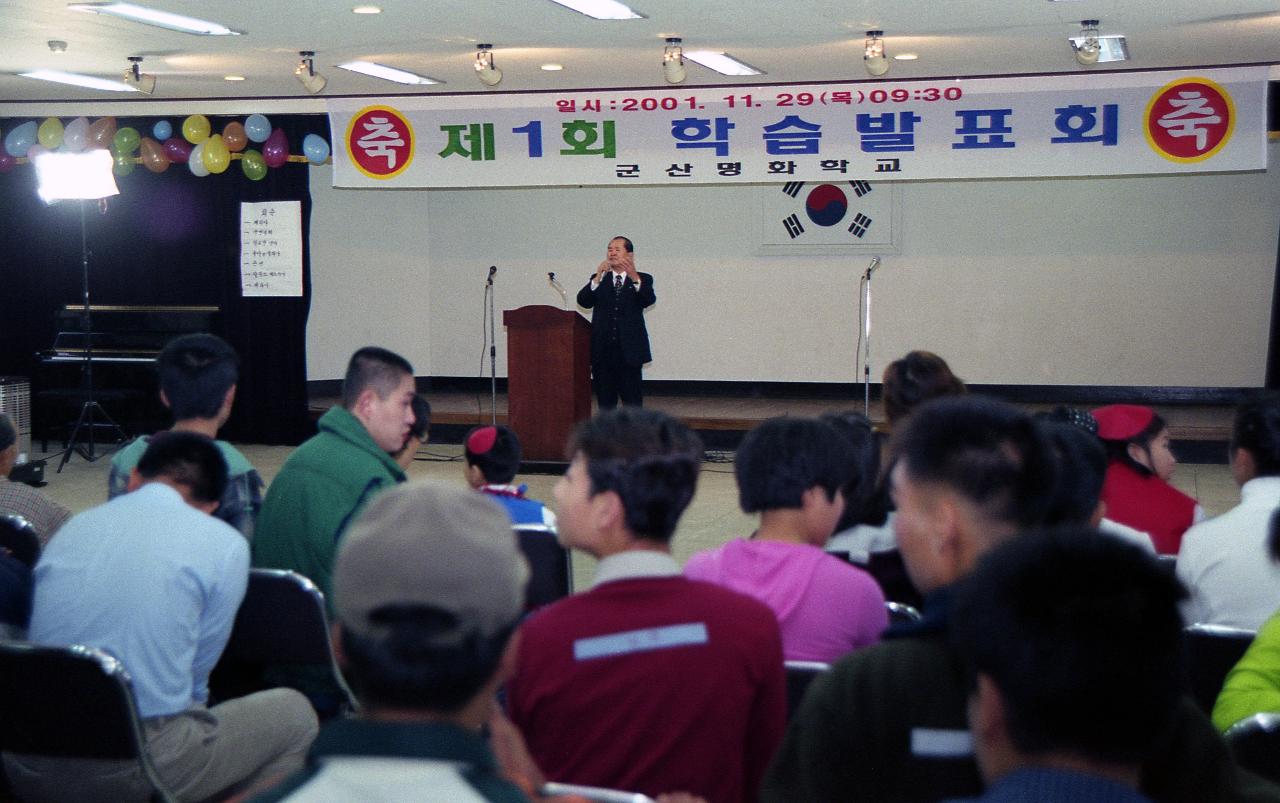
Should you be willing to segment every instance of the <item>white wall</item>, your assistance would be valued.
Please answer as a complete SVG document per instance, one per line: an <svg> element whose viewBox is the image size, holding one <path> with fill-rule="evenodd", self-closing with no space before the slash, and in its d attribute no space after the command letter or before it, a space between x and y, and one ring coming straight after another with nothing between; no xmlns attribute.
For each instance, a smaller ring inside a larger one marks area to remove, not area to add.
<svg viewBox="0 0 1280 803"><path fill-rule="evenodd" d="M487 376L482 357L482 287L488 265L497 264L499 375L506 375L501 310L531 303L560 304L545 275L554 270L572 295L598 264L609 236L624 232L636 242L638 267L653 274L659 302L646 313L655 357L646 378L783 381L857 381L857 282L865 257L755 255L758 187L586 188L437 191L332 190L325 167L313 172L313 304L308 339L309 378L337 378L353 348L373 341L405 353L420 375ZM969 382L1023 384L1249 386L1263 383L1280 216L1280 168L1266 173L1097 179L925 182L904 184L902 254L887 256L873 287L873 374L877 379L884 364L915 347L938 351Z"/></svg>

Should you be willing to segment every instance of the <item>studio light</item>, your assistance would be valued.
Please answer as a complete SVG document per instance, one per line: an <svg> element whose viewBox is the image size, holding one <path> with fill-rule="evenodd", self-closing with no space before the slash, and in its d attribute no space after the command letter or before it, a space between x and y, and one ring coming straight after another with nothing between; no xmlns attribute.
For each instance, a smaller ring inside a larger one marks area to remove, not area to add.
<svg viewBox="0 0 1280 803"><path fill-rule="evenodd" d="M503 76L502 71L495 66L492 50L492 44L477 44L474 66L478 80L486 86L493 87L500 83Z"/></svg>
<svg viewBox="0 0 1280 803"><path fill-rule="evenodd" d="M1068 38L1077 62L1083 66L1090 66L1099 63L1129 60L1129 55L1125 36L1118 34L1101 35L1099 31L1099 20L1081 20L1082 29L1079 34Z"/></svg>
<svg viewBox="0 0 1280 803"><path fill-rule="evenodd" d="M300 61L295 69L294 74L307 92L314 95L324 90L328 80L314 70L314 51L299 51Z"/></svg>
<svg viewBox="0 0 1280 803"><path fill-rule="evenodd" d="M686 71L680 37L668 37L664 48L662 64L665 78L668 83L676 84L684 81L686 77Z"/></svg>
<svg viewBox="0 0 1280 803"><path fill-rule="evenodd" d="M37 180L37 194L47 203L70 199L98 199L120 194L112 174L113 158L107 149L96 149L78 153L44 152L33 159Z"/></svg>
<svg viewBox="0 0 1280 803"><path fill-rule="evenodd" d="M882 30L868 30L866 34L864 53L864 65L868 73L873 76L882 76L886 74L889 68L889 62L886 56Z"/></svg>
<svg viewBox="0 0 1280 803"><path fill-rule="evenodd" d="M140 67L143 57L139 56L131 56L127 58L131 63L130 67L125 70L122 79L126 84L145 94L153 94L156 86L156 75L142 73Z"/></svg>

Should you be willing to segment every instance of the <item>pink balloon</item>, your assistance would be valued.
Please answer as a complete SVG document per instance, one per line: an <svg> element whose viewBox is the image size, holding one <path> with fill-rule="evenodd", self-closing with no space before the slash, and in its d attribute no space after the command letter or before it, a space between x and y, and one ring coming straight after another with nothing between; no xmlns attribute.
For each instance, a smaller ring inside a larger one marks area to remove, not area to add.
<svg viewBox="0 0 1280 803"><path fill-rule="evenodd" d="M262 151L263 159L269 168L278 168L286 163L289 155L289 145L286 135L280 128L275 128L263 145Z"/></svg>
<svg viewBox="0 0 1280 803"><path fill-rule="evenodd" d="M164 155L173 163L180 164L187 164L193 146L184 139L180 137L169 137L162 145Z"/></svg>
<svg viewBox="0 0 1280 803"><path fill-rule="evenodd" d="M11 155L4 149L0 147L0 173L5 173L9 171L15 166L17 162L16 158Z"/></svg>

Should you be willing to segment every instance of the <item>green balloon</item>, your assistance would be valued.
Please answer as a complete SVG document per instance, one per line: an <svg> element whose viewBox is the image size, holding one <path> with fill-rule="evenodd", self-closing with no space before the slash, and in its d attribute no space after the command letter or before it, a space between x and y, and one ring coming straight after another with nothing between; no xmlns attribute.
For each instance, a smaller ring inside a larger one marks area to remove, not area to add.
<svg viewBox="0 0 1280 803"><path fill-rule="evenodd" d="M251 180L256 181L262 180L267 174L268 169L264 159L260 152L256 150L250 149L244 151L241 155L240 163L244 175Z"/></svg>
<svg viewBox="0 0 1280 803"><path fill-rule="evenodd" d="M133 172L136 165L134 159L130 154L113 151L113 165L112 170L115 175L120 176L126 176Z"/></svg>
<svg viewBox="0 0 1280 803"><path fill-rule="evenodd" d="M124 127L117 130L113 139L113 148L115 152L128 155L137 150L140 144L140 136L138 131L131 127Z"/></svg>

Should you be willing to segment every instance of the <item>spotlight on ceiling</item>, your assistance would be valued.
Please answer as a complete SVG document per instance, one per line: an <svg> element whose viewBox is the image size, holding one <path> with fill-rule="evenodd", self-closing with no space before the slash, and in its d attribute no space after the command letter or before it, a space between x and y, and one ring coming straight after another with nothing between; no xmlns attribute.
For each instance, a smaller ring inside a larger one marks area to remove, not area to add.
<svg viewBox="0 0 1280 803"><path fill-rule="evenodd" d="M864 52L864 65L868 73L873 76L882 76L886 74L889 68L889 62L886 56L882 30L867 30Z"/></svg>
<svg viewBox="0 0 1280 803"><path fill-rule="evenodd" d="M686 77L686 71L680 37L668 37L664 48L662 64L665 78L668 83L676 84L684 81Z"/></svg>
<svg viewBox="0 0 1280 803"><path fill-rule="evenodd" d="M1129 54L1125 36L1118 34L1101 35L1099 31L1099 20L1081 20L1082 28L1079 35L1067 37L1077 62L1083 66L1091 66L1098 63L1129 60Z"/></svg>
<svg viewBox="0 0 1280 803"><path fill-rule="evenodd" d="M477 44L474 66L478 80L486 86L493 87L500 83L503 76L502 71L495 66L491 43Z"/></svg>
<svg viewBox="0 0 1280 803"><path fill-rule="evenodd" d="M140 66L143 60L142 56L131 56L127 58L132 64L125 70L122 79L125 84L130 86L145 94L151 95L155 90L156 82L156 75L142 73Z"/></svg>
<svg viewBox="0 0 1280 803"><path fill-rule="evenodd" d="M300 61L295 69L294 74L307 92L314 95L323 91L327 83L327 79L322 75L316 72L314 66L314 51L299 51Z"/></svg>

